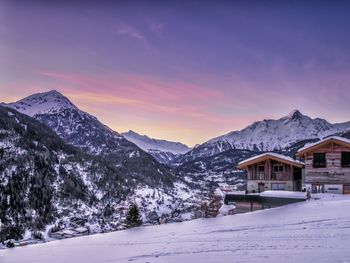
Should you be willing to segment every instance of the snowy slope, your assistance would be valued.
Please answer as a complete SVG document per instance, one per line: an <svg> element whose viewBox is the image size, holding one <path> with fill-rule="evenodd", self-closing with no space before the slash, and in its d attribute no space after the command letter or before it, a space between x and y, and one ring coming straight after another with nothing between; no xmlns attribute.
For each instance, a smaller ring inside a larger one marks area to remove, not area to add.
<svg viewBox="0 0 350 263"><path fill-rule="evenodd" d="M129 141L135 144L142 149L147 152L154 156L159 162L167 164L180 155L185 153L189 151L190 149L188 146L179 142L174 142L170 141L151 138L145 135L141 135L135 132L130 130L130 131L120 134Z"/></svg>
<svg viewBox="0 0 350 263"><path fill-rule="evenodd" d="M165 262L180 262L184 263L197 262L207 263L212 262L327 262L349 262L350 258L349 242L350 236L350 209L343 208L350 206L350 198L346 196L323 196L323 199L293 204L277 208L249 213L210 219L203 219L180 223L156 226L136 228L124 231L83 237L0 251L0 261L4 263L22 262L25 258L27 263L34 262L39 263L74 262L78 261L86 263L95 262L150 262L154 263Z"/></svg>
<svg viewBox="0 0 350 263"><path fill-rule="evenodd" d="M336 124L332 124L323 119L318 118L314 119L302 114L297 110L295 110L286 116L276 120L268 120L258 121L239 131L234 131L222 136L210 140L196 147L181 157L179 161L181 163L198 158L211 156L232 149L245 149L255 151L277 151L285 149L300 141L309 139L320 138L350 129L350 122Z"/></svg>

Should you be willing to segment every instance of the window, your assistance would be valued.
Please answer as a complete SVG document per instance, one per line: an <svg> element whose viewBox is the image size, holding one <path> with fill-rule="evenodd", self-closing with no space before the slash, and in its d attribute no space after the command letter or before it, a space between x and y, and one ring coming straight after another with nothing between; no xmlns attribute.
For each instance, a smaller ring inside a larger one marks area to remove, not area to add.
<svg viewBox="0 0 350 263"><path fill-rule="evenodd" d="M324 193L324 184L312 184L312 187L311 192L314 193Z"/></svg>
<svg viewBox="0 0 350 263"><path fill-rule="evenodd" d="M350 152L342 152L341 155L341 161L342 167L350 167Z"/></svg>
<svg viewBox="0 0 350 263"><path fill-rule="evenodd" d="M258 168L259 173L260 172L264 172L265 171L265 167L263 165L259 165Z"/></svg>
<svg viewBox="0 0 350 263"><path fill-rule="evenodd" d="M284 170L284 166L282 165L274 165L274 172L283 172Z"/></svg>
<svg viewBox="0 0 350 263"><path fill-rule="evenodd" d="M316 168L322 168L326 167L326 154L324 153L314 153L313 156L313 167Z"/></svg>

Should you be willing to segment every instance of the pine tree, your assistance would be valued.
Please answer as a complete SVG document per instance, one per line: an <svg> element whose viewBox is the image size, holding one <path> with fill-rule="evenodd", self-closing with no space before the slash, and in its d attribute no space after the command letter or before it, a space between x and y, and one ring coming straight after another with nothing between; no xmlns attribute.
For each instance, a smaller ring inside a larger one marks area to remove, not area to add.
<svg viewBox="0 0 350 263"><path fill-rule="evenodd" d="M138 206L137 205L136 203L132 203L129 208L126 219L126 225L129 227L134 227L142 225L142 221Z"/></svg>

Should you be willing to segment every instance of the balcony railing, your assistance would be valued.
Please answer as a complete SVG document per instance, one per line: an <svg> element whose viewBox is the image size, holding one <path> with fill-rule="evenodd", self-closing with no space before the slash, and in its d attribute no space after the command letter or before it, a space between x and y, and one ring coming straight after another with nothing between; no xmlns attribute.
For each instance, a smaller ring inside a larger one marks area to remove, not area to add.
<svg viewBox="0 0 350 263"><path fill-rule="evenodd" d="M290 178L289 174L284 172L280 173L275 173L274 171L271 175L271 180L286 181L290 180Z"/></svg>
<svg viewBox="0 0 350 263"><path fill-rule="evenodd" d="M273 172L267 179L265 179L265 174L263 173L258 173L254 176L252 176L250 180L268 180L282 181L286 181L291 180L291 178L289 174L284 172L282 173L277 173Z"/></svg>

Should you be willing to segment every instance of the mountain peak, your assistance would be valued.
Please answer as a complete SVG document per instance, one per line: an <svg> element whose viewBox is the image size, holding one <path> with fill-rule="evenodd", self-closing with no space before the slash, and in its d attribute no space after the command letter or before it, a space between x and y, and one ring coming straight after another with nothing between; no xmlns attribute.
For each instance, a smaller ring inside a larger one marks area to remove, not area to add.
<svg viewBox="0 0 350 263"><path fill-rule="evenodd" d="M39 94L50 95L58 97L67 98L58 91L56 90L49 90L51 91L41 93L37 93Z"/></svg>
<svg viewBox="0 0 350 263"><path fill-rule="evenodd" d="M289 118L295 118L293 119L300 117L305 116L297 109L292 110L286 117Z"/></svg>
<svg viewBox="0 0 350 263"><path fill-rule="evenodd" d="M7 104L6 106L13 108L27 115L32 116L39 114L43 114L50 113L50 114L59 112L65 109L77 109L77 107L66 97L56 90L52 90L47 92L37 93L24 98L16 102Z"/></svg>
<svg viewBox="0 0 350 263"><path fill-rule="evenodd" d="M63 94L56 90L50 90L50 91L38 93L33 94L23 99L23 100L30 97L43 98L49 98L51 97L56 99L69 100Z"/></svg>

